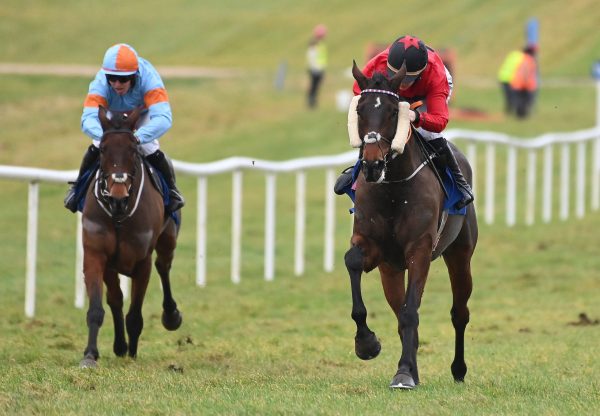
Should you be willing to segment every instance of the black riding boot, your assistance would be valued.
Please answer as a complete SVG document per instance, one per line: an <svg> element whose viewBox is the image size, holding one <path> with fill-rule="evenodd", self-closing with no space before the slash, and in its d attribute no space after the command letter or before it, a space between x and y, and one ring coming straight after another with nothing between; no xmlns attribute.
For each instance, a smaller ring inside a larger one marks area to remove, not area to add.
<svg viewBox="0 0 600 416"><path fill-rule="evenodd" d="M83 158L78 175L77 179L73 182L68 182L71 186L67 192L64 201L64 206L68 209L74 213L77 211L79 201L75 192L76 188L80 181L83 174L89 170L97 160L100 153L98 148L92 144L88 148Z"/></svg>
<svg viewBox="0 0 600 416"><path fill-rule="evenodd" d="M342 195L346 193L350 189L352 185L352 174L354 166L351 166L343 170L342 172L336 181L334 185L334 192L338 195Z"/></svg>
<svg viewBox="0 0 600 416"><path fill-rule="evenodd" d="M157 150L157 151L145 157L154 168L158 169L162 174L169 187L169 194L170 200L169 205L165 208L169 212L175 212L184 206L185 201L179 190L177 189L175 181L175 174L170 161L161 150Z"/></svg>
<svg viewBox="0 0 600 416"><path fill-rule="evenodd" d="M337 195L342 195L349 192L353 184L352 178L354 169L356 164L345 168L336 181L334 185L334 193L339 194ZM358 160L362 160L362 146L359 150Z"/></svg>
<svg viewBox="0 0 600 416"><path fill-rule="evenodd" d="M441 157L441 159L450 170L458 186L458 188L462 195L461 200L455 204L455 209L461 209L466 206L474 200L473 193L470 186L464 177L457 162L452 150L448 144L447 140L442 137L429 141L435 150Z"/></svg>

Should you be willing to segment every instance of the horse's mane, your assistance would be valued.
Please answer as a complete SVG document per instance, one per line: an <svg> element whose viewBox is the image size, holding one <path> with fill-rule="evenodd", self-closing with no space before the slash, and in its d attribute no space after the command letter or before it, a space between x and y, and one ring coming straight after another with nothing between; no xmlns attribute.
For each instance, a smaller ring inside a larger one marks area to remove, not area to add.
<svg viewBox="0 0 600 416"><path fill-rule="evenodd" d="M370 80L369 84L369 88L372 88L386 90L390 90L390 86L389 79L383 74L379 72L375 72Z"/></svg>

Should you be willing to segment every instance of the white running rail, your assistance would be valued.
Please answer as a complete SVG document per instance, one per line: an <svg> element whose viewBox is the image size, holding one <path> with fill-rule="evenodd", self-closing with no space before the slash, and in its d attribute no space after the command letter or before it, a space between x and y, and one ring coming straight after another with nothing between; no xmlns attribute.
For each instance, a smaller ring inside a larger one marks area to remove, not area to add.
<svg viewBox="0 0 600 416"><path fill-rule="evenodd" d="M498 208L495 202L498 171L497 149L504 149L506 156L505 214L507 226L516 225L518 208L517 195L524 195L524 223L529 226L535 222L537 195L541 196L541 219L545 224L552 219L554 192L558 193L559 217L563 221L570 217L570 193L575 192L575 215L579 218L584 216L588 205L591 210L598 210L600 203L600 127L567 133L550 133L531 139L522 139L499 133L452 129L445 132L447 139L460 143L473 168L473 184L476 191L476 205L483 208L483 218L488 225L494 222ZM325 184L324 271L334 270L335 226L335 196L331 190L339 168L354 164L358 153L353 150L339 155L311 157L278 162L234 157L210 163L201 164L173 161L177 173L197 177L196 282L198 286L206 286L207 210L207 184L209 176L229 173L233 174L232 189L231 281L239 284L242 258L241 246L242 226L243 171L264 171L266 182L264 262L264 279L271 280L275 278L276 180L278 174L296 173L296 185L294 273L301 276L304 272L304 253L306 210L306 171L310 169L325 169ZM77 172L0 165L0 179L29 181L26 270L25 316L33 317L35 312L38 201L40 182L65 183L75 179ZM75 306L83 308L85 300L82 267L81 217L78 213L77 218L75 289ZM485 146L485 176L482 182L477 167L478 147ZM571 147L575 148L575 178L571 178ZM525 169L524 188L519 193L518 174ZM519 168L519 152L526 152L526 166ZM556 171L560 176L560 192L555 189L553 179ZM543 152L543 168L538 176L538 152ZM555 169L554 149L560 151L559 166ZM538 186L537 177L541 175L542 187ZM127 289L126 281L122 281L122 289ZM586 191L589 187L591 196Z"/></svg>

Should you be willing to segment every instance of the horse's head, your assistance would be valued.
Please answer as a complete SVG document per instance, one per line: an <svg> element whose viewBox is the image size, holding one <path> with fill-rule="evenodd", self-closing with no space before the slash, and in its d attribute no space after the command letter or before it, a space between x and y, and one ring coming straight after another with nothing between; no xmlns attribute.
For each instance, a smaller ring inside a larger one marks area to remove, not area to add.
<svg viewBox="0 0 600 416"><path fill-rule="evenodd" d="M130 190L136 173L138 160L138 142L133 132L140 115L140 110L136 109L130 115L115 113L109 118L106 108L99 106L99 118L104 132L100 144L100 170L102 174L102 194L106 197L112 214L116 216L124 213L127 207Z"/></svg>
<svg viewBox="0 0 600 416"><path fill-rule="evenodd" d="M406 73L405 64L390 80L380 73L376 73L370 78L365 77L354 61L352 71L353 75L362 91L361 95L354 97L350 106L348 118L348 126L351 146L362 148L362 170L367 181L380 183L385 179L386 165L395 154L402 153L407 139L406 134L410 133L408 117L409 104L401 101L397 91Z"/></svg>

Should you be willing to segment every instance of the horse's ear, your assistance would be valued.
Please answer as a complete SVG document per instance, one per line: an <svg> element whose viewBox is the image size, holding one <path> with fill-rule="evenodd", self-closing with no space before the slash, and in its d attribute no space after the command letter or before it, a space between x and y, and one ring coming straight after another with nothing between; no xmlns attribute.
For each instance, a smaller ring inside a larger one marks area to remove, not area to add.
<svg viewBox="0 0 600 416"><path fill-rule="evenodd" d="M398 72L393 75L391 79L390 77L390 82L391 90L395 92L399 90L398 89L403 79L405 78L407 69L406 70L406 65L404 62L401 67L398 71Z"/></svg>
<svg viewBox="0 0 600 416"><path fill-rule="evenodd" d="M125 120L126 127L130 129L130 130L134 131L140 116L143 107L137 107L131 112Z"/></svg>
<svg viewBox="0 0 600 416"><path fill-rule="evenodd" d="M108 130L111 126L110 120L109 119L107 115L107 109L101 105L100 105L98 109L98 115L103 131L104 131Z"/></svg>
<svg viewBox="0 0 600 416"><path fill-rule="evenodd" d="M357 82L361 90L366 88L367 81L367 77L363 74L356 64L355 60L353 60L353 64L352 71L353 76Z"/></svg>

